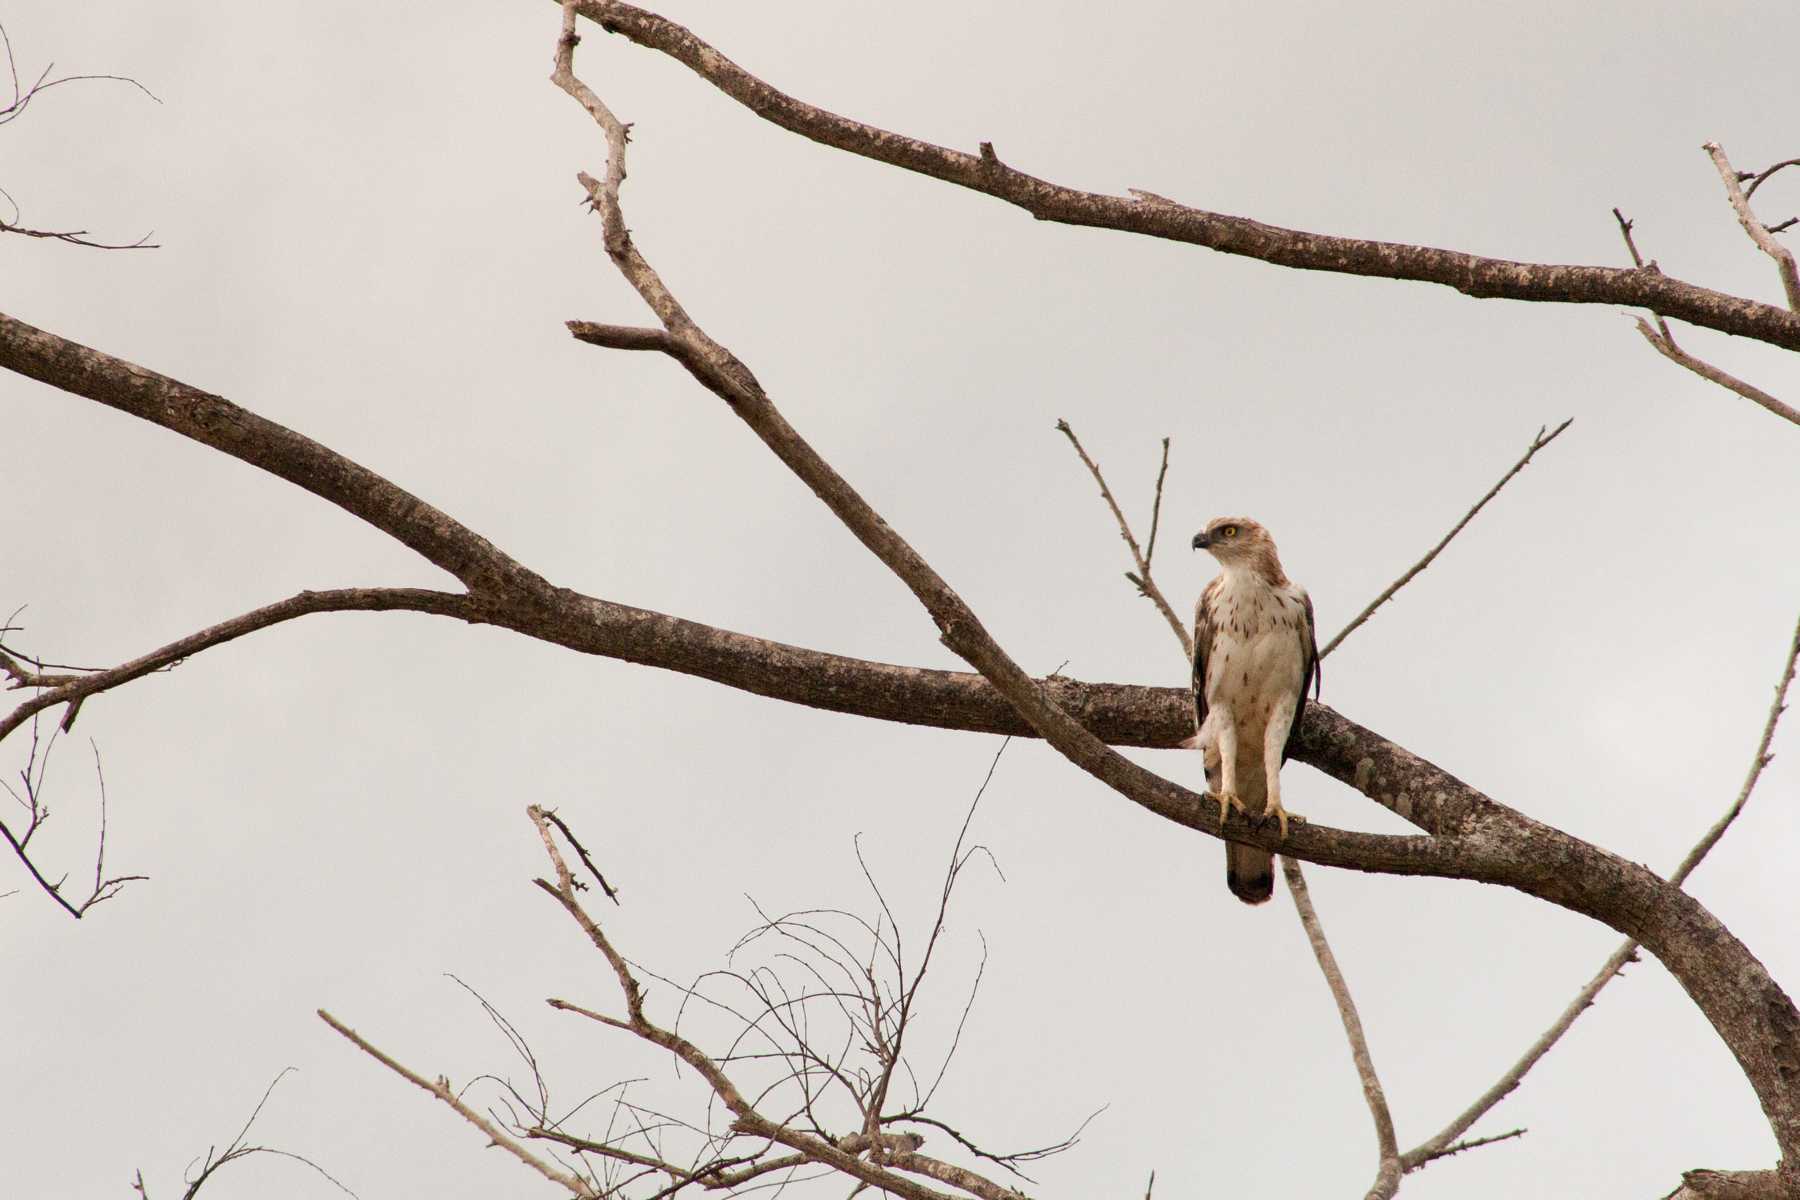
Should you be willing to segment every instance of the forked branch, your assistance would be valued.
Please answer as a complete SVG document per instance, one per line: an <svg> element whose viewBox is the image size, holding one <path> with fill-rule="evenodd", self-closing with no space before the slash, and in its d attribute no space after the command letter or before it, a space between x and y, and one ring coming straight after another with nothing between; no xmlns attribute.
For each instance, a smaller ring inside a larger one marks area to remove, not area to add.
<svg viewBox="0 0 1800 1200"><path fill-rule="evenodd" d="M1659 314L1653 314L1654 328L1640 317L1633 318L1638 332L1658 353L1700 377L1734 392L1780 417L1800 425L1800 412L1768 393L1683 350L1677 343L1668 322ZM1634 221L1628 220L1616 206L1612 211L1633 261L1640 269L1646 266L1633 235ZM1648 269L1655 270L1655 264L1651 263Z"/></svg>
<svg viewBox="0 0 1800 1200"><path fill-rule="evenodd" d="M1395 869L1463 874L1509 885L1607 920L1658 953L1724 1038L1757 1091L1784 1156L1782 1171L1800 1185L1800 1014L1758 961L1705 908L1640 867L1483 798L1439 794L1426 810L1403 813L1436 835L1428 839L1387 839ZM1201 797L1117 755L1050 699L999 646L962 599L785 420L744 365L692 323L631 244L616 202L623 161L624 126L606 119L609 173L606 181L581 180L604 218L607 253L656 314L677 347L671 354L730 408L914 594L934 621L945 644L976 668L1034 730L1069 760L1123 795L1182 824L1224 834L1216 811L1208 816ZM1244 823L1230 827L1231 840L1327 863L1333 857L1307 825L1285 837ZM573 11L578 6L612 30L644 13L606 0L564 0L558 76L574 46ZM1374 836L1332 831L1332 842L1355 842L1370 858L1380 853ZM708 68L739 70L709 50ZM1552 876L1538 868L1548 853L1560 866ZM1738 982L1732 989L1716 986L1727 975ZM558 83L581 98L565 78Z"/></svg>
<svg viewBox="0 0 1800 1200"><path fill-rule="evenodd" d="M1286 267L1439 284L1471 296L1555 303L1592 303L1649 308L1664 315L1791 349L1800 349L1800 315L1644 270L1501 260L1439 248L1311 233L1193 207L1147 193L1140 199L1081 191L1044 180L1010 166L991 151L968 154L843 117L779 91L680 24L621 0L580 0L580 14L608 31L674 59L762 119L815 142L1001 199L1042 220L1115 230L1187 243Z"/></svg>
<svg viewBox="0 0 1800 1200"><path fill-rule="evenodd" d="M0 24L0 45L6 60L7 74L11 82L11 100L0 111L0 127L22 116L34 99L52 88L75 82L106 81L127 83L159 105L161 101L137 80L121 75L93 73L77 74L51 78L55 63L47 65L33 82L21 88L18 67L12 44L4 26ZM0 232L106 250L126 250L158 247L148 239L155 235L148 233L129 243L110 243L97 240L86 230L54 231L27 227L22 224L22 212L10 194L0 187L0 195L12 209L12 217L0 220Z"/></svg>
<svg viewBox="0 0 1800 1200"><path fill-rule="evenodd" d="M1182 645L1185 660L1192 661L1193 647L1191 634L1153 579L1151 563L1159 523L1164 480L1168 469L1169 438L1162 439L1163 454L1155 488L1150 536L1145 550L1141 550L1128 521L1117 502L1098 464L1090 457L1067 421L1059 419L1055 428L1064 434L1100 489L1101 495L1115 519L1135 565L1135 572L1127 572L1126 577L1141 594L1152 601Z"/></svg>
<svg viewBox="0 0 1800 1200"><path fill-rule="evenodd" d="M30 724L31 735L27 761L19 773L19 788L15 790L11 784L0 780L0 785L24 812L22 825L0 819L0 835L37 886L74 919L80 920L96 905L116 896L128 882L148 880L146 875L106 875L107 817L107 792L99 748L93 745L99 816L92 884L85 897L77 898L63 892L68 879L67 873L54 881L48 878L28 847L52 815L44 794L48 765L62 729L53 727L47 737L40 739L40 724L34 720Z"/></svg>
<svg viewBox="0 0 1800 1200"><path fill-rule="evenodd" d="M1732 166L1722 147L1716 142L1708 141L1703 147L1718 171L1728 199L1742 227L1755 246L1774 261L1790 310L1800 312L1800 274L1793 254L1772 236L1770 229L1756 217L1750 206L1748 196L1741 186L1739 173Z"/></svg>

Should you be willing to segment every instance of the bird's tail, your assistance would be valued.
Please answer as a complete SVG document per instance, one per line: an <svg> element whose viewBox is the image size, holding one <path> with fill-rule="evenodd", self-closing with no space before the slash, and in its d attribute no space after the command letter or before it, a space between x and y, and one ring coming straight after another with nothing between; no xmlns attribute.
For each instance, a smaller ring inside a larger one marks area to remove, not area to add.
<svg viewBox="0 0 1800 1200"><path fill-rule="evenodd" d="M1267 851L1228 841L1226 845L1226 878L1229 891L1244 903L1254 905L1268 901L1273 895L1273 856ZM1241 755L1238 760L1239 798L1253 811L1260 811L1264 794L1261 761ZM1217 749L1210 749L1203 761L1209 789L1217 793L1221 778Z"/></svg>
<svg viewBox="0 0 1800 1200"><path fill-rule="evenodd" d="M1226 877L1228 888L1240 900L1253 906L1268 901L1273 893L1273 857L1268 851L1230 842L1226 842Z"/></svg>

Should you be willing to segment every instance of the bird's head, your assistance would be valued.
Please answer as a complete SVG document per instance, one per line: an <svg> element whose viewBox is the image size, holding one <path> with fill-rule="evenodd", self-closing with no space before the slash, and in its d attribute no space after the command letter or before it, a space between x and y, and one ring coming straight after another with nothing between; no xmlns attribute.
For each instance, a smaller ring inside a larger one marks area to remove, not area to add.
<svg viewBox="0 0 1800 1200"><path fill-rule="evenodd" d="M1193 549L1206 549L1222 566L1247 565L1275 555L1273 541L1265 528L1253 520L1243 517L1220 517L1210 521L1205 528L1194 536L1192 544Z"/></svg>

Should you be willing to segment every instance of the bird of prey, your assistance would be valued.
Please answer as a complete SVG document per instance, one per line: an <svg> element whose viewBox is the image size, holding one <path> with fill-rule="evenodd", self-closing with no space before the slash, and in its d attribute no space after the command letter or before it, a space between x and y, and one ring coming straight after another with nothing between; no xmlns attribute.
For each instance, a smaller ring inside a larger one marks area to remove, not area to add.
<svg viewBox="0 0 1800 1200"><path fill-rule="evenodd" d="M1209 551L1222 569L1203 591L1196 606L1192 687L1197 732L1185 745L1202 750L1208 786L1220 805L1221 824L1232 808L1258 819L1277 818L1284 839L1289 818L1280 800L1279 772L1306 704L1309 685L1317 694L1320 678L1312 602L1305 590L1285 576L1270 534L1259 523L1244 517L1217 517L1193 538L1192 547ZM1267 901L1274 891L1271 853L1227 841L1227 884L1232 893L1249 905Z"/></svg>

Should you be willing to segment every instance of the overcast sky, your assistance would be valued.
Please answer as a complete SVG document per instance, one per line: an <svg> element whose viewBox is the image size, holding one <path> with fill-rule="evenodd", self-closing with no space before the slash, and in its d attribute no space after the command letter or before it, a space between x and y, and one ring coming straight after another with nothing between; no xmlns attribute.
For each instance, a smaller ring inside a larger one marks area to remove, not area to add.
<svg viewBox="0 0 1800 1200"><path fill-rule="evenodd" d="M1185 543L1208 517L1243 512L1267 524L1329 635L1437 538L1548 423L1575 422L1433 566L1326 664L1329 704L1532 816L1665 872L1733 797L1749 761L1800 597L1800 430L1656 357L1620 311L1471 300L1443 288L1306 274L1129 235L1041 224L998 202L819 147L763 123L669 60L590 30L576 65L635 131L625 209L642 247L702 324L752 366L790 419L953 584L1023 665L1087 679L1181 683L1174 638L1129 586L1114 526L1053 423L1067 417L1144 522L1160 437L1174 438L1157 574L1184 609L1212 571ZM160 1199L209 1145L224 1145L284 1066L256 1137L315 1160L364 1198L556 1195L435 1102L354 1051L312 1015L322 1005L425 1075L523 1074L458 977L508 1015L538 1051L560 1104L637 1075L645 1102L695 1114L700 1085L609 1032L544 1007L553 994L617 1012L611 977L530 878L545 869L524 805L559 805L624 894L603 916L628 955L675 979L718 966L755 911L869 904L853 838L909 933L924 934L945 855L999 742L821 713L436 618L363 614L309 618L214 651L88 704L53 764L43 861L81 877L97 817L92 742L105 760L111 869L150 876L78 924L1 865L0 1116L8 1196L125 1197L137 1168ZM559 17L550 3L69 6L38 1L0 9L22 71L128 73L162 101L106 81L55 88L5 129L4 186L28 224L162 244L124 255L4 238L5 312L225 396L330 445L448 511L560 585L761 636L887 662L956 666L917 604L717 402L667 361L572 343L562 321L646 319L606 261L574 176L604 163L598 130L547 80ZM1097 191L1137 188L1280 224L1542 261L1625 263L1612 205L1670 274L1778 302L1776 273L1737 227L1700 143L1717 138L1743 167L1800 154L1793 4L1404 5L781 3L664 8L772 84L831 109ZM1150 817L1031 742L1007 749L972 828L1003 868L969 875L925 1033L941 1039L987 943L983 989L935 1112L1002 1149L1055 1141L1104 1104L1078 1147L1034 1170L1041 1197L1157 1194L1358 1194L1374 1174L1374 1142L1338 1021L1286 897L1252 911L1226 894L1218 843ZM303 588L451 582L349 516L281 481L89 401L0 377L0 611L27 605L9 642L56 661L104 666ZM1313 869L1313 893L1355 992L1404 1146L1437 1131L1544 1029L1619 939L1605 927L1501 889ZM1653 960L1633 967L1478 1132L1531 1131L1410 1176L1403 1196L1663 1195L1684 1168L1770 1166L1775 1144L1730 1054ZM1791 990L1800 980L1792 859L1800 840L1800 730L1788 727L1752 806L1691 885ZM1288 807L1344 828L1403 829L1370 801L1298 763L1285 776ZM1799 403L1800 360L1720 336L1683 331L1683 345ZM267 1157L231 1167L203 1194L308 1198L337 1194L299 1164ZM1757 194L1771 221L1800 211L1797 177ZM1200 787L1192 756L1140 751L1138 759Z"/></svg>

